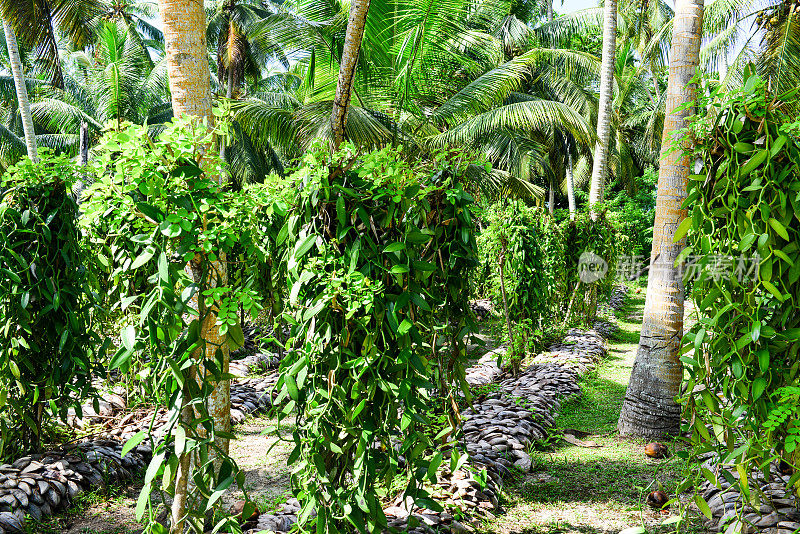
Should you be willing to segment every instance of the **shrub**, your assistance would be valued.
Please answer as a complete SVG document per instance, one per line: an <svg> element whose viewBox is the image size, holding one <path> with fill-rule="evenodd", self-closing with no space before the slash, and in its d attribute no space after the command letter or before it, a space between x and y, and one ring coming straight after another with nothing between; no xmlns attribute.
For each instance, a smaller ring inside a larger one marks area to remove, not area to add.
<svg viewBox="0 0 800 534"><path fill-rule="evenodd" d="M503 279L508 300L509 318L512 322L531 321L533 328L544 329L563 322L572 302L571 317L577 317L579 321L591 321L596 311L596 294L606 294L613 284L617 260L627 241L622 235L617 222L603 213L593 222L587 213L578 213L572 221L566 213L559 211L554 218L541 208L529 207L518 201L493 204L483 210L482 215L487 224L478 237L481 262L476 288L478 292L491 298L497 308L503 309L500 259L505 259ZM593 252L607 262L608 272L598 282L578 284L581 257L584 252Z"/></svg>
<svg viewBox="0 0 800 534"><path fill-rule="evenodd" d="M626 255L635 256L649 264L652 247L652 239L655 214L656 193L658 176L658 169L648 166L642 175L635 178L635 187L632 195L627 191L621 191L607 202L608 216L617 223L620 233L627 238Z"/></svg>
<svg viewBox="0 0 800 534"><path fill-rule="evenodd" d="M6 174L0 206L0 316L0 412L2 416L2 447L14 455L22 450L39 449L44 425L54 416L66 419L68 407L76 406L80 415L80 402L92 393L91 380L94 363L102 354L101 345L91 331L90 299L86 289L84 257L79 246L79 233L76 225L77 207L67 192L78 172L66 156L58 156L43 150L39 164L24 158Z"/></svg>
<svg viewBox="0 0 800 534"><path fill-rule="evenodd" d="M425 479L435 482L437 469L443 458L441 451L427 455L432 443L425 434L432 389L439 385L439 398L451 404L450 434L457 408L450 384L464 376L464 337L471 329L468 318L469 270L477 264L471 212L472 199L459 185L465 166L457 160L441 157L432 168L411 169L394 150L386 149L359 155L349 146L332 156L318 146L305 155L302 167L289 179L303 192L288 220L290 303L293 326L289 352L281 368L281 399L289 399L284 414L296 409L295 446L290 456L293 490L303 505L299 518L302 525L315 524L317 532L359 531L372 533L387 528L380 501L399 473L400 455L407 460L405 493L422 506L439 509L422 486Z"/></svg>

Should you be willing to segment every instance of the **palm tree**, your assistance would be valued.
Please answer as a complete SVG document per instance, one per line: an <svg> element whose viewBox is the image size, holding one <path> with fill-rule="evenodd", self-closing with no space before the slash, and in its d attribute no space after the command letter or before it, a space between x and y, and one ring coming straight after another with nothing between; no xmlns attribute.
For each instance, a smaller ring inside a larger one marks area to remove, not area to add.
<svg viewBox="0 0 800 534"><path fill-rule="evenodd" d="M595 147L589 197L590 206L602 201L607 177L608 149L610 143L611 113L613 98L613 79L615 59L617 20L617 0L605 0L604 11L603 45L599 105L597 119L597 141ZM597 215L593 213L593 218Z"/></svg>
<svg viewBox="0 0 800 534"><path fill-rule="evenodd" d="M26 84L22 71L22 67L15 34L10 24L3 18L3 25L10 66L13 75L19 109L22 119L22 123L27 151L28 156L35 162L39 161L38 154L37 145L31 113Z"/></svg>
<svg viewBox="0 0 800 534"><path fill-rule="evenodd" d="M21 2L14 0L0 0L0 13L4 19L9 22L22 43L29 49L35 49L38 62L53 85L57 87L63 87L63 72L59 50L59 34L66 36L70 43L78 49L82 49L94 42L94 38L100 19L108 8L102 0L83 0L67 2L53 2L49 0L33 0Z"/></svg>
<svg viewBox="0 0 800 534"><path fill-rule="evenodd" d="M490 160L501 174L495 173L495 183L524 196L542 197L545 190L552 183L560 183L568 162L564 146L566 139L575 155L587 155L594 138L586 118L593 113L594 104L584 88L595 75L599 66L595 58L587 54L568 50L535 48L480 75L442 104L430 116L430 121L438 127L426 141L431 147L462 146L473 147Z"/></svg>
<svg viewBox="0 0 800 534"><path fill-rule="evenodd" d="M126 121L141 124L147 123L155 135L172 116L165 59L153 64L141 47L134 27L122 21L102 23L99 31L98 40L92 47L94 53L73 52L63 64L63 88L56 88L41 80L30 78L25 79L31 103L30 108L39 146L47 146L59 152L75 153L79 142L79 133L85 126L89 141L98 138L103 127L112 120L117 125ZM7 107L7 121L0 133L0 154L6 166L14 162L22 153L14 147L18 145L17 132L21 135L22 131L18 117L18 105L12 81L0 76L0 98Z"/></svg>
<svg viewBox="0 0 800 534"><path fill-rule="evenodd" d="M702 36L703 0L678 0L670 56L670 73L667 90L667 107L662 140L662 156L659 174L653 244L642 331L636 358L618 424L621 435L655 437L678 433L681 409L674 398L678 395L683 375L683 368L679 358L683 325L684 297L683 285L675 262L685 243L684 239L674 242L675 231L688 212L680 207L685 197L690 163L688 153L690 141L687 136L679 140L687 154L671 150L673 132L686 127L686 119L694 112L685 105L693 101L695 89L691 81L700 62L699 55Z"/></svg>

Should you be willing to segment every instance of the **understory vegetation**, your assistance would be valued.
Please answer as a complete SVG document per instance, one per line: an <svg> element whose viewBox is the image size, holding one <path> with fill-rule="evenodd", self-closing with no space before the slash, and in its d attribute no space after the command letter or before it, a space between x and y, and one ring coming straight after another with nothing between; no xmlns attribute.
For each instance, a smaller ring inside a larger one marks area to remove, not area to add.
<svg viewBox="0 0 800 534"><path fill-rule="evenodd" d="M122 511L119 523L84 530L163 534L252 533L262 515L275 530L325 534L412 531L421 520L453 532L538 533L748 532L764 526L786 534L800 522L800 158L800 5L797 1L693 0L611 1L571 13L555 13L553 3L510 0L158 0L0 0L0 461L0 484L0 531L66 532L85 510ZM108 475L112 461L130 456L127 488ZM67 470L96 487L87 492L61 475ZM91 442L106 450L107 456L80 453ZM66 456L57 475L46 463Z"/></svg>

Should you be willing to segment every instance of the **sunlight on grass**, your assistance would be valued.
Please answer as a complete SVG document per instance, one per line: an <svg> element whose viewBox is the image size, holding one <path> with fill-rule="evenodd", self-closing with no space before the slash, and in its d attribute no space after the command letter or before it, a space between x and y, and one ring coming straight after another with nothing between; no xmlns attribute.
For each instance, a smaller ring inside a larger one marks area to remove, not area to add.
<svg viewBox="0 0 800 534"><path fill-rule="evenodd" d="M557 439L555 445L548 450L533 452L533 472L509 484L505 501L506 513L485 527L487 532L536 534L585 533L616 533L628 527L645 525L650 532L667 532L671 529L660 524L669 514L652 510L641 504L645 495L660 483L668 493L673 491L682 474L682 462L674 457L660 461L651 460L643 454L644 441L623 439L617 435L616 427L638 343L644 294L631 292L625 309L618 313L620 329L610 342L607 357L596 369L581 379L581 397L565 403L556 422L558 432L569 427L590 433L587 439L601 446L594 448L573 446ZM666 442L671 450L682 447L679 443ZM697 531L699 525L689 525L689 532Z"/></svg>

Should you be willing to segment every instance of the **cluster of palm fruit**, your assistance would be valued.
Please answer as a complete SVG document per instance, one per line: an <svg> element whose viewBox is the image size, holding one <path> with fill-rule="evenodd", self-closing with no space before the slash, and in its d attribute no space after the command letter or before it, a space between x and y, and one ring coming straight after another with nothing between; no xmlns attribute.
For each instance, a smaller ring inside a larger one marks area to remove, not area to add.
<svg viewBox="0 0 800 534"><path fill-rule="evenodd" d="M800 0L785 0L766 8L758 12L756 16L755 23L761 29L767 31L773 30L779 27L786 21L788 17L794 14L800 15Z"/></svg>

